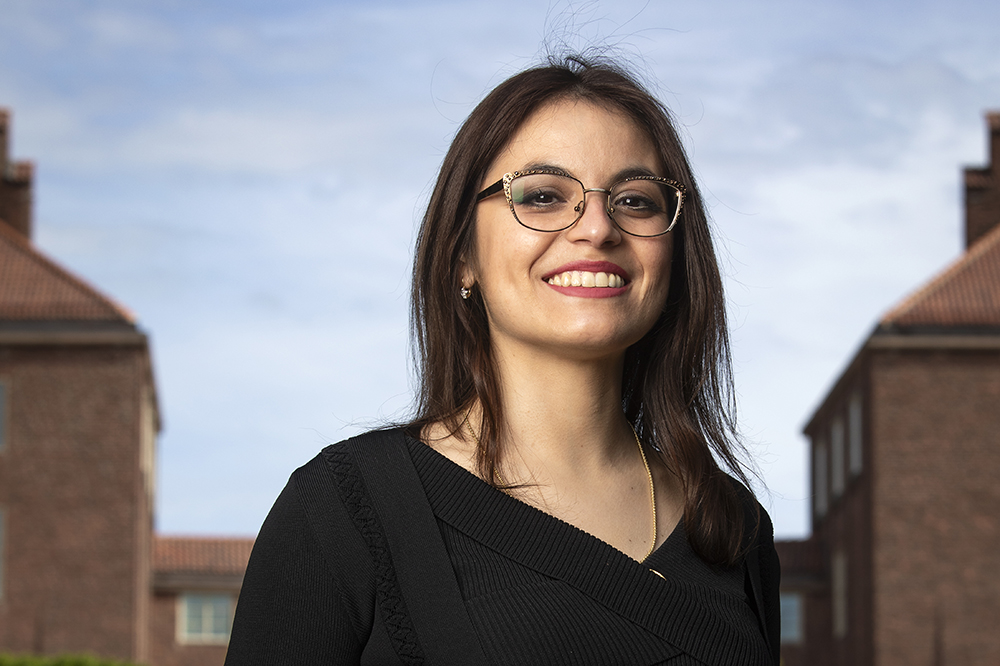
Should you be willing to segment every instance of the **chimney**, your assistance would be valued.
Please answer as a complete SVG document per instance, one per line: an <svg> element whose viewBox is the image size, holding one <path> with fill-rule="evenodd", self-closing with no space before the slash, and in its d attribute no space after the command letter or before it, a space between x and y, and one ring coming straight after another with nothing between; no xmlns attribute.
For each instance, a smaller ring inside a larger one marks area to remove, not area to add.
<svg viewBox="0 0 1000 666"><path fill-rule="evenodd" d="M12 162L9 157L10 133L10 110L0 108L0 220L22 234L25 238L30 239L32 231L32 195L33 165L29 162Z"/></svg>
<svg viewBox="0 0 1000 666"><path fill-rule="evenodd" d="M988 112L986 116L989 133L989 163L984 169L968 168L964 169L966 222L965 226L966 248L970 248L976 241L1000 224L1000 112Z"/></svg>

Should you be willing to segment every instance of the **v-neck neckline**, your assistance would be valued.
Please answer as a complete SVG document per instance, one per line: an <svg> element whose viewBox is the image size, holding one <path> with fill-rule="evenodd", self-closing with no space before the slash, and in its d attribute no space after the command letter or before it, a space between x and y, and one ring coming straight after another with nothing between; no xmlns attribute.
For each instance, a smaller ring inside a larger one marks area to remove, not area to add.
<svg viewBox="0 0 1000 666"><path fill-rule="evenodd" d="M440 459L439 463L445 467L451 468L456 477L467 477L465 481L469 487L476 486L490 495L496 495L507 501L514 502L533 514L537 514L535 522L544 523L546 519L553 521L559 525L559 531L572 530L587 538L595 541L632 562L642 566L654 559L654 555L662 548L679 532L684 532L680 526L682 521L678 521L669 535L643 560L637 560L601 538L540 508L492 486L478 476L427 444L406 434L407 441L412 453L414 445L430 451L433 457Z"/></svg>
<svg viewBox="0 0 1000 666"><path fill-rule="evenodd" d="M736 630L720 618L717 611L700 596L692 593L691 585L664 572L659 576L647 566L581 529L498 490L431 447L407 435L407 445L431 507L438 519L502 555L548 577L569 584L601 604L706 663L723 665L747 663L721 650L721 646L737 644ZM674 531L647 560L655 560L657 555L674 536L683 537L683 527ZM706 643L702 638L715 633L721 640Z"/></svg>

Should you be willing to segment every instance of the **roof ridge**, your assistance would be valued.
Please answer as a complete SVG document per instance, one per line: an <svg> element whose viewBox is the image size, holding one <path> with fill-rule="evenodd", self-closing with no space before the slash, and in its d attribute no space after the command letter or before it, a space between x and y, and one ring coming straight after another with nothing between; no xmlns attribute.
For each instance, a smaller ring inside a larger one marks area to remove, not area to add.
<svg viewBox="0 0 1000 666"><path fill-rule="evenodd" d="M889 325L913 310L924 301L948 285L955 276L989 251L996 245L1000 245L1000 225L997 225L955 259L933 278L906 297L879 319L879 325Z"/></svg>
<svg viewBox="0 0 1000 666"><path fill-rule="evenodd" d="M0 219L0 241L6 241L28 258L38 264L56 278L64 281L87 296L95 299L130 324L136 324L136 317L128 308L104 294L85 280L64 268L34 247L30 241L4 221Z"/></svg>
<svg viewBox="0 0 1000 666"><path fill-rule="evenodd" d="M155 572L164 574L168 573L241 574L245 568L255 542L253 537L183 536L163 536L154 534L151 561Z"/></svg>

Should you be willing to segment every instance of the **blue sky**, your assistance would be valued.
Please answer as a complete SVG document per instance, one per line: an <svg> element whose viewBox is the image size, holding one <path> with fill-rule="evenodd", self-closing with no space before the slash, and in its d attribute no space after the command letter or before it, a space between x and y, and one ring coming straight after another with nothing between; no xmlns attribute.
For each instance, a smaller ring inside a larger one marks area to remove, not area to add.
<svg viewBox="0 0 1000 666"><path fill-rule="evenodd" d="M0 104L14 111L13 155L36 161L36 243L47 253L132 309L151 338L165 428L160 440L157 526L169 533L254 534L289 473L326 444L407 412L410 385L406 321L409 261L415 226L452 134L482 95L508 75L537 61L546 48L612 45L675 112L713 216L730 302L741 422L769 488L762 496L781 536L802 536L808 529L803 423L882 313L961 252L960 168L986 160L983 112L1000 104L1000 4L977 2L614 2L119 2L0 0Z"/></svg>

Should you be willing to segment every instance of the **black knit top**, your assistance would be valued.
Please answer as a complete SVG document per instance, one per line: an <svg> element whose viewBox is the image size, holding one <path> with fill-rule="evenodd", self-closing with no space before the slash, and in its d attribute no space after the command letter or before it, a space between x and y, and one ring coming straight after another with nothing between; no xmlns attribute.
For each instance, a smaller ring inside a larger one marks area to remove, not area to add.
<svg viewBox="0 0 1000 666"><path fill-rule="evenodd" d="M707 565L692 552L681 524L645 562L639 563L599 539L495 489L420 442L407 437L406 447L437 522L469 618L485 654L495 665L636 665L640 664L766 666L772 663L757 617L748 601L744 567L721 569ZM388 627L377 607L373 558L352 517L351 498L318 528L332 530L337 554L321 553L316 521L308 518L316 498L303 491L296 479L308 466L330 465L331 455L324 455L293 475L261 530L243 583L226 666L253 664L407 664L389 634L400 631L394 622ZM759 545L763 558L774 557L769 529ZM327 478L336 486L342 468ZM345 461L342 450L334 458Z"/></svg>

